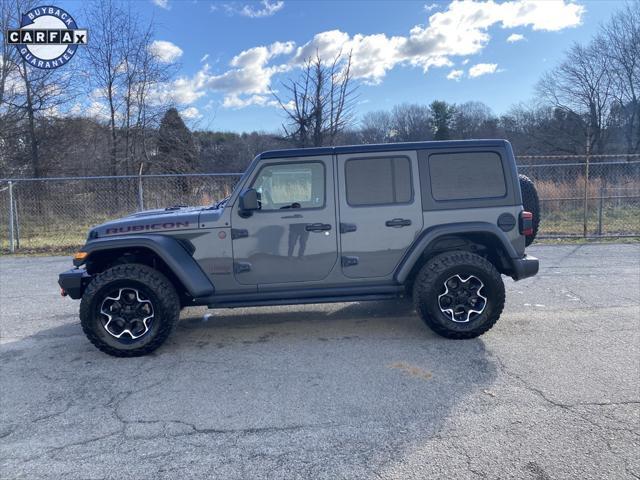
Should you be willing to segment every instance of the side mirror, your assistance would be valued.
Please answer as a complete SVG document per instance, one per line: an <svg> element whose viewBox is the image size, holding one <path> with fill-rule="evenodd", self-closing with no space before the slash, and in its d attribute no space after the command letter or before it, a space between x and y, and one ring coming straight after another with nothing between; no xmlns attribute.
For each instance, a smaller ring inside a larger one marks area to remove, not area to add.
<svg viewBox="0 0 640 480"><path fill-rule="evenodd" d="M252 211L259 210L260 208L259 196L258 192L254 188L250 188L241 193L239 200L239 204L240 214L243 216L250 216Z"/></svg>

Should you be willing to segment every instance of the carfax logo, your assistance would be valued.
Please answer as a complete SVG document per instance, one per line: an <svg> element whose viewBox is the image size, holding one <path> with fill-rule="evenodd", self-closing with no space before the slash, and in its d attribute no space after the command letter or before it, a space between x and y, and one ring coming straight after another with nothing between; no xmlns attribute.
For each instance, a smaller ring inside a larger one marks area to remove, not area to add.
<svg viewBox="0 0 640 480"><path fill-rule="evenodd" d="M53 6L40 6L32 9L22 15L20 29L8 29L5 36L7 44L16 45L23 59L31 66L43 69L53 69L64 65L69 62L76 52L79 45L86 45L88 40L88 31L84 29L79 29L73 17L63 9Z"/></svg>

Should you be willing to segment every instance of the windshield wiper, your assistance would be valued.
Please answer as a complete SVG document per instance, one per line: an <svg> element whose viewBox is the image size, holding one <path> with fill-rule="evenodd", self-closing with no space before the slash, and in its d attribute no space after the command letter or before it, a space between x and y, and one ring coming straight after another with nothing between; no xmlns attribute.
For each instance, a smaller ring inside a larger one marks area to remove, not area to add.
<svg viewBox="0 0 640 480"><path fill-rule="evenodd" d="M229 200L230 196L228 196L217 202L213 208L214 209L218 209L221 207Z"/></svg>

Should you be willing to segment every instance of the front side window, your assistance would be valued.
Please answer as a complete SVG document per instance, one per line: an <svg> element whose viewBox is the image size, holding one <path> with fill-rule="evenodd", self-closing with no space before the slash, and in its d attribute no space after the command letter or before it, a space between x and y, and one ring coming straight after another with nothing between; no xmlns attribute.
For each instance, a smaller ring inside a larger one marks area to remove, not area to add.
<svg viewBox="0 0 640 480"><path fill-rule="evenodd" d="M310 162L306 163L294 163L269 165L262 168L251 186L259 192L261 203L261 210L265 210L323 208L325 201L325 174L324 165L319 162Z"/></svg>

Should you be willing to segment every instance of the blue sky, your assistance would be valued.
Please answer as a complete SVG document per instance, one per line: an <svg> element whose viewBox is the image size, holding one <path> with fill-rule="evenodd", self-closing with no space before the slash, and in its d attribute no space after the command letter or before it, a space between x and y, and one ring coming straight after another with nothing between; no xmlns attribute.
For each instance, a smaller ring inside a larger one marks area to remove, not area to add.
<svg viewBox="0 0 640 480"><path fill-rule="evenodd" d="M157 24L158 53L179 62L179 80L165 89L164 94L173 96L192 126L226 131L277 130L284 119L268 92L269 88L279 89L280 81L298 73L300 60L304 53L319 47L328 56L338 48L355 49L359 88L358 115L372 110L387 109L404 102L430 103L434 98L458 103L473 100L485 102L497 113L505 113L513 103L530 100L540 75L559 62L565 50L574 42L587 42L622 1L579 1L563 0L534 2L515 0L506 2L364 1L239 0L215 2L199 0L138 0L130 4L145 17L153 16ZM73 14L73 2L69 2L69 11Z"/></svg>

